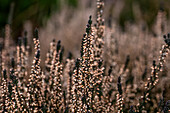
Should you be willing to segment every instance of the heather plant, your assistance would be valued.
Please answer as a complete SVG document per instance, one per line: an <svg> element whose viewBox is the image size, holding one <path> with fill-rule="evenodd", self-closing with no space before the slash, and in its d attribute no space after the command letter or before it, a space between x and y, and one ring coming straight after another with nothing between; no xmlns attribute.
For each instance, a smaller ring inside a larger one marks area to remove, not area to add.
<svg viewBox="0 0 170 113"><path fill-rule="evenodd" d="M134 67L132 62L133 56L127 54L125 62L120 65L117 57L119 55L119 40L114 37L115 31L106 29L106 31L103 16L104 0L97 0L97 8L96 12L97 17L94 22L92 16L89 17L85 30L85 33L82 37L80 56L76 60L70 52L68 58L64 58L64 49L61 40L53 40L50 44L50 48L46 56L45 65L41 67L41 55L40 40L38 29L35 29L33 38L34 48L34 56L30 71L28 67L28 59L30 54L29 47L27 43L27 32L24 33L24 37L20 37L18 40L15 51L13 51L10 60L9 57L10 51L8 50L9 44L10 26L6 25L6 36L4 44L0 44L0 69L1 73L0 88L0 112L36 112L49 113L53 112L58 113L124 113L162 112L167 113L169 112L169 101L165 96L166 91L165 89L161 95L154 90L161 78L161 73L164 69L166 57L167 58L170 47L170 34L165 35L163 36L165 44L161 47L158 63L154 60L151 68L151 72L146 82L145 82L148 72L147 68L149 61L144 64L145 69L141 76L142 82L140 82L141 87L138 87L137 81L135 84L133 71L139 72L139 69ZM135 66L140 66L140 59L148 59L145 55L141 54L141 56L137 57L135 61ZM105 36L110 40L109 44L104 40ZM109 33L106 35L103 32Z"/></svg>

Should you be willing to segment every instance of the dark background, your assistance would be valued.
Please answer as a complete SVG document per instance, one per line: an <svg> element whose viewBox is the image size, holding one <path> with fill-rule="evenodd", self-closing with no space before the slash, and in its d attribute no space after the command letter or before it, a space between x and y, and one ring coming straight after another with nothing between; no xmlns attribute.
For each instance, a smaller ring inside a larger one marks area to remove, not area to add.
<svg viewBox="0 0 170 113"><path fill-rule="evenodd" d="M49 17L55 12L63 10L62 3L64 1L64 5L65 4L69 7L74 8L76 9L79 4L79 0L5 0L0 0L0 27L1 35L3 38L4 31L4 27L7 23L12 25L12 34L14 39L19 36L23 26L23 22L26 20L30 20L33 24L33 26L39 27L45 25ZM159 10L163 10L167 12L167 18L169 18L170 2L170 0L120 0L121 2L125 4L122 9L115 9L117 10L121 10L117 21L124 31L125 22L126 24L127 20L129 22L134 23L138 21L135 17L133 7L138 6L139 7L141 12L142 18L146 21L148 28L151 28L155 20L157 13ZM112 7L113 9L117 0L105 0L105 3L111 5L108 10L108 14L111 18L114 15L112 11ZM90 0L88 1L91 2Z"/></svg>

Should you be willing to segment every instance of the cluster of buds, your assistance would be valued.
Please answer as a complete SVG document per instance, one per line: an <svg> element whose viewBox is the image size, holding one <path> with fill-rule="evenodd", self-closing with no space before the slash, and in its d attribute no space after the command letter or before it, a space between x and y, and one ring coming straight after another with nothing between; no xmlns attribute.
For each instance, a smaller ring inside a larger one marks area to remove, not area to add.
<svg viewBox="0 0 170 113"><path fill-rule="evenodd" d="M19 79L18 84L21 92L24 93L24 90L26 82L25 78L27 75L27 67L28 69L27 65L28 61L27 63L28 57L28 50L29 46L27 46L27 34L25 31L24 35L25 35L22 39L21 36L18 40L18 43L16 53L17 51L16 58L17 58L16 61L16 66L17 64L15 75L16 73L16 75Z"/></svg>
<svg viewBox="0 0 170 113"><path fill-rule="evenodd" d="M27 100L26 98L27 103L26 103L29 109L29 111L37 112L41 110L38 109L41 107L41 103L42 99L41 98L42 96L40 88L41 90L41 82L39 82L40 80L41 71L40 64L40 42L38 36L38 32L37 28L34 32L34 39L33 37L35 48L34 46L35 51L35 55L33 60L33 64L32 64L30 77L28 81L29 83L27 85L27 90L26 95L27 93Z"/></svg>
<svg viewBox="0 0 170 113"><path fill-rule="evenodd" d="M148 81L145 85L145 86L146 91L145 89L144 94L145 95L141 96L140 103L138 103L138 107L137 111L141 112L145 107L147 102L151 100L149 98L148 96L150 95L151 91L155 86L158 82L159 81L158 74L161 70L162 72L163 65L165 62L165 58L167 57L170 47L170 34L166 35L168 36L164 35L163 37L165 41L166 44L162 46L161 51L160 49L160 53L159 62L157 66L155 61L153 61L153 63L151 75L148 79Z"/></svg>
<svg viewBox="0 0 170 113"><path fill-rule="evenodd" d="M94 38L95 38L94 46L95 50L94 52L95 58L95 60L99 61L101 58L102 56L103 58L103 52L104 38L103 40L104 36L104 20L102 16L103 16L103 10L104 4L103 0L97 0L97 16L96 23L97 21L96 26L97 27L93 28L95 32Z"/></svg>
<svg viewBox="0 0 170 113"><path fill-rule="evenodd" d="M73 73L72 78L71 82L72 80L72 84L71 93L72 97L71 101L70 112L84 112L82 111L86 109L83 109L83 105L82 98L84 95L83 96L84 91L84 87L83 82L84 82L82 74L80 72L80 59L77 59L75 65L75 67Z"/></svg>
<svg viewBox="0 0 170 113"><path fill-rule="evenodd" d="M51 63L55 49L56 49L56 45L55 38L50 44L50 50L48 52L46 57L47 57L46 61L45 62L46 70L47 72L45 73L49 73L50 71Z"/></svg>
<svg viewBox="0 0 170 113"><path fill-rule="evenodd" d="M86 29L86 35L85 33L82 40L81 53L81 58L79 59L77 59L74 71L73 70L72 82L72 86L73 86L71 90L72 96L71 112L92 112L93 107L92 102L93 85L94 80L92 79L93 75L93 65L94 61L93 50L93 37L92 24L92 19L90 15Z"/></svg>
<svg viewBox="0 0 170 113"><path fill-rule="evenodd" d="M62 55L64 50L65 49L61 48L61 41L59 40L56 46L55 44L55 48L52 59L50 64L51 64L49 75L45 75L47 76L47 82L48 80L47 84L48 83L46 87L46 92L50 92L51 93L50 95L46 95L45 101L46 99L46 102L49 98L50 100L50 101L48 105L47 105L49 109L49 111L56 112L63 112L63 111L65 108L64 102L64 98L62 89L62 85L61 85L63 77L63 66L61 60L62 62Z"/></svg>
<svg viewBox="0 0 170 113"><path fill-rule="evenodd" d="M71 102L72 98L71 97L72 93L71 95L72 83L72 79L73 69L74 67L73 66L75 65L75 61L72 57L72 55L70 52L69 55L67 59L66 60L66 64L64 70L63 74L64 73L63 79L64 77L63 84L63 89L66 89L65 93L66 91L66 98L65 96L66 100L66 109L70 110L68 109L71 108Z"/></svg>
<svg viewBox="0 0 170 113"><path fill-rule="evenodd" d="M74 70L72 78L73 78L72 81L73 88L72 89L72 96L73 96L72 100L72 104L71 111L74 112L99 112L104 108L101 108L102 104L101 101L102 96L101 92L102 77L104 68L102 66L102 60L97 58L100 56L96 57L96 62L95 59L94 53L95 49L94 47L95 45L95 30L92 26L92 20L90 15L86 30L86 35L85 33L82 40L81 53L81 59L78 59ZM98 110L99 108L100 106L100 110Z"/></svg>
<svg viewBox="0 0 170 113"><path fill-rule="evenodd" d="M116 102L117 106L118 113L123 113L123 95L121 94L123 94L121 80L121 76L118 77L117 89L118 87L118 92L120 92L116 95L117 97L117 104Z"/></svg>
<svg viewBox="0 0 170 113"><path fill-rule="evenodd" d="M3 76L2 78L1 76L1 89L0 87L1 91L1 95L2 95L0 99L2 100L0 100L1 104L0 106L2 106L0 108L1 112L7 112L8 103L7 99L8 101L8 91L7 78L6 70L3 70L3 74L2 72Z"/></svg>
<svg viewBox="0 0 170 113"><path fill-rule="evenodd" d="M128 73L128 67L127 69L130 59L130 58L128 55L125 62L120 68L118 65L114 66L110 66L109 71L108 69L108 74L105 73L103 78L102 87L104 99L103 102L105 107L105 111L107 110L108 112L112 112L116 109L117 109L115 105L114 106L114 102L117 102L115 101L119 99L114 97L118 96L120 94L117 94L117 83L116 85L117 81L117 78L120 78L121 75L122 83L118 85L120 86L121 84L121 89L124 89L125 87L124 82L125 84L125 79ZM125 93L124 97L126 95Z"/></svg>
<svg viewBox="0 0 170 113"><path fill-rule="evenodd" d="M101 25L104 25L104 19L102 18L103 14L104 2L103 0L97 0L97 17L96 22L97 20L97 26L95 27L100 28Z"/></svg>

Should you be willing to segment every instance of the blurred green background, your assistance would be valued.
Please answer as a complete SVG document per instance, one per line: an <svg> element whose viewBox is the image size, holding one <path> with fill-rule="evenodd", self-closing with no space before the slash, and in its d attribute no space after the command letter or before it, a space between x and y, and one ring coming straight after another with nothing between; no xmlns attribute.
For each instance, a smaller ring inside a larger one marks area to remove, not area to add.
<svg viewBox="0 0 170 113"><path fill-rule="evenodd" d="M0 0L0 30L3 31L4 31L4 26L7 24L11 24L13 31L14 38L15 37L17 37L23 26L24 21L27 20L31 20L34 26L38 27L44 25L44 24L49 17L55 12L61 10L61 1L64 1L62 0ZM65 3L70 6L72 7L76 7L78 2L76 1L78 0L65 0ZM1 34L2 36L2 33Z"/></svg>
<svg viewBox="0 0 170 113"><path fill-rule="evenodd" d="M127 4L123 7L123 11L122 9L119 19L119 24L123 27L125 26L125 22L128 21L132 22L136 22L135 18L134 11L133 7L136 5L139 6L141 13L141 15L144 20L147 24L150 29L154 23L155 20L158 12L159 10L167 12L167 19L169 16L170 4L170 0L125 0L125 4Z"/></svg>
<svg viewBox="0 0 170 113"><path fill-rule="evenodd" d="M48 19L54 12L62 10L62 2L64 1L64 3L68 5L70 7L76 8L78 5L79 0L4 0L0 0L0 31L4 31L4 27L7 23L11 24L13 32L12 36L16 37L21 33L18 33L22 30L23 22L26 20L31 20L34 26L39 27L45 24ZM145 20L149 28L152 26L156 17L158 10L165 10L167 13L167 19L169 16L170 4L170 0L122 0L125 4L122 9L118 18L118 22L123 29L124 27L126 22L132 22L132 23L136 22L136 21L133 8L135 5L138 5L141 11L143 19ZM114 2L118 0L116 0L105 0L105 2ZM113 6L114 8L114 3ZM120 9L115 9L118 10ZM2 32L1 35L3 34Z"/></svg>

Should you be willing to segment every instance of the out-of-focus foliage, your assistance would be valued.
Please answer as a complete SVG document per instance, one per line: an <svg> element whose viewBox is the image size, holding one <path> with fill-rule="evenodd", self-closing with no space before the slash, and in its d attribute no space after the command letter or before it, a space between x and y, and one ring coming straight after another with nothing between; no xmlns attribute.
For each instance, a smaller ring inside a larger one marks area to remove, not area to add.
<svg viewBox="0 0 170 113"><path fill-rule="evenodd" d="M124 29L125 24L125 20L126 21L134 22L134 18L133 9L133 0L126 0L125 3L126 4L121 12L119 19L119 23Z"/></svg>
<svg viewBox="0 0 170 113"><path fill-rule="evenodd" d="M165 10L167 13L167 18L169 15L169 11L170 9L169 4L170 6L170 1L168 0L125 0L125 4L122 11L121 11L119 19L119 23L122 27L123 29L125 25L125 22L129 21L130 22L136 22L135 16L134 14L135 9L136 11L135 7L138 6L141 14L141 18L145 21L149 28L151 28L156 18L157 14L158 11L161 10Z"/></svg>
<svg viewBox="0 0 170 113"><path fill-rule="evenodd" d="M10 3L9 5L10 1L11 0L1 0L0 3L0 27L4 26L6 22L5 22L8 16L9 9Z"/></svg>
<svg viewBox="0 0 170 113"><path fill-rule="evenodd" d="M77 7L78 3L78 1L76 0L67 0L68 5L75 7Z"/></svg>
<svg viewBox="0 0 170 113"><path fill-rule="evenodd" d="M1 22L0 24L1 26L7 23L7 20L9 15L9 11L11 7L10 6L11 3L14 3L14 10L13 21L19 21L23 20L22 21L26 19L32 19L33 17L37 19L38 20L41 15L48 16L49 16L51 12L59 8L59 0L48 0L50 1L42 0L16 0L18 1L10 0L1 0L0 3L0 9L1 7L0 15L1 17L0 22Z"/></svg>
<svg viewBox="0 0 170 113"><path fill-rule="evenodd" d="M77 7L79 4L78 5L79 0L0 0L0 29L4 28L4 25L8 23L12 23L12 26L14 32L13 34L16 38L19 33L19 28L22 28L23 22L26 20L30 20L32 21L34 26L39 26L43 25L51 14L57 10L61 9L62 11L62 3L66 4L73 7ZM119 24L124 28L126 22L132 22L130 23L136 22L138 21L135 16L136 16L134 11L137 10L134 8L138 7L140 11L141 15L141 19L145 21L149 28L151 28L155 20L158 10L165 10L167 13L167 18L169 15L170 5L170 1L168 0L123 0L122 3L124 4L122 9L115 9L117 10L121 10L118 19ZM13 12L14 12L11 18L11 22L9 21L11 5L13 3L14 5ZM105 0L111 2L120 1L118 0ZM112 8L115 7L113 4Z"/></svg>
<svg viewBox="0 0 170 113"><path fill-rule="evenodd" d="M32 21L34 26L40 26L44 24L51 14L55 11L59 10L61 6L61 0L1 0L0 3L0 29L2 29L3 28L5 24L10 23L12 24L12 29L13 27L14 31L16 30L15 34L13 35L18 35L19 28L22 28L23 22L26 20L30 20ZM77 5L77 0L66 0L66 4L67 3L71 6L76 7ZM13 15L10 15L11 8L11 4L14 4L14 8L11 10L13 10ZM12 16L11 22L8 21L9 16Z"/></svg>

